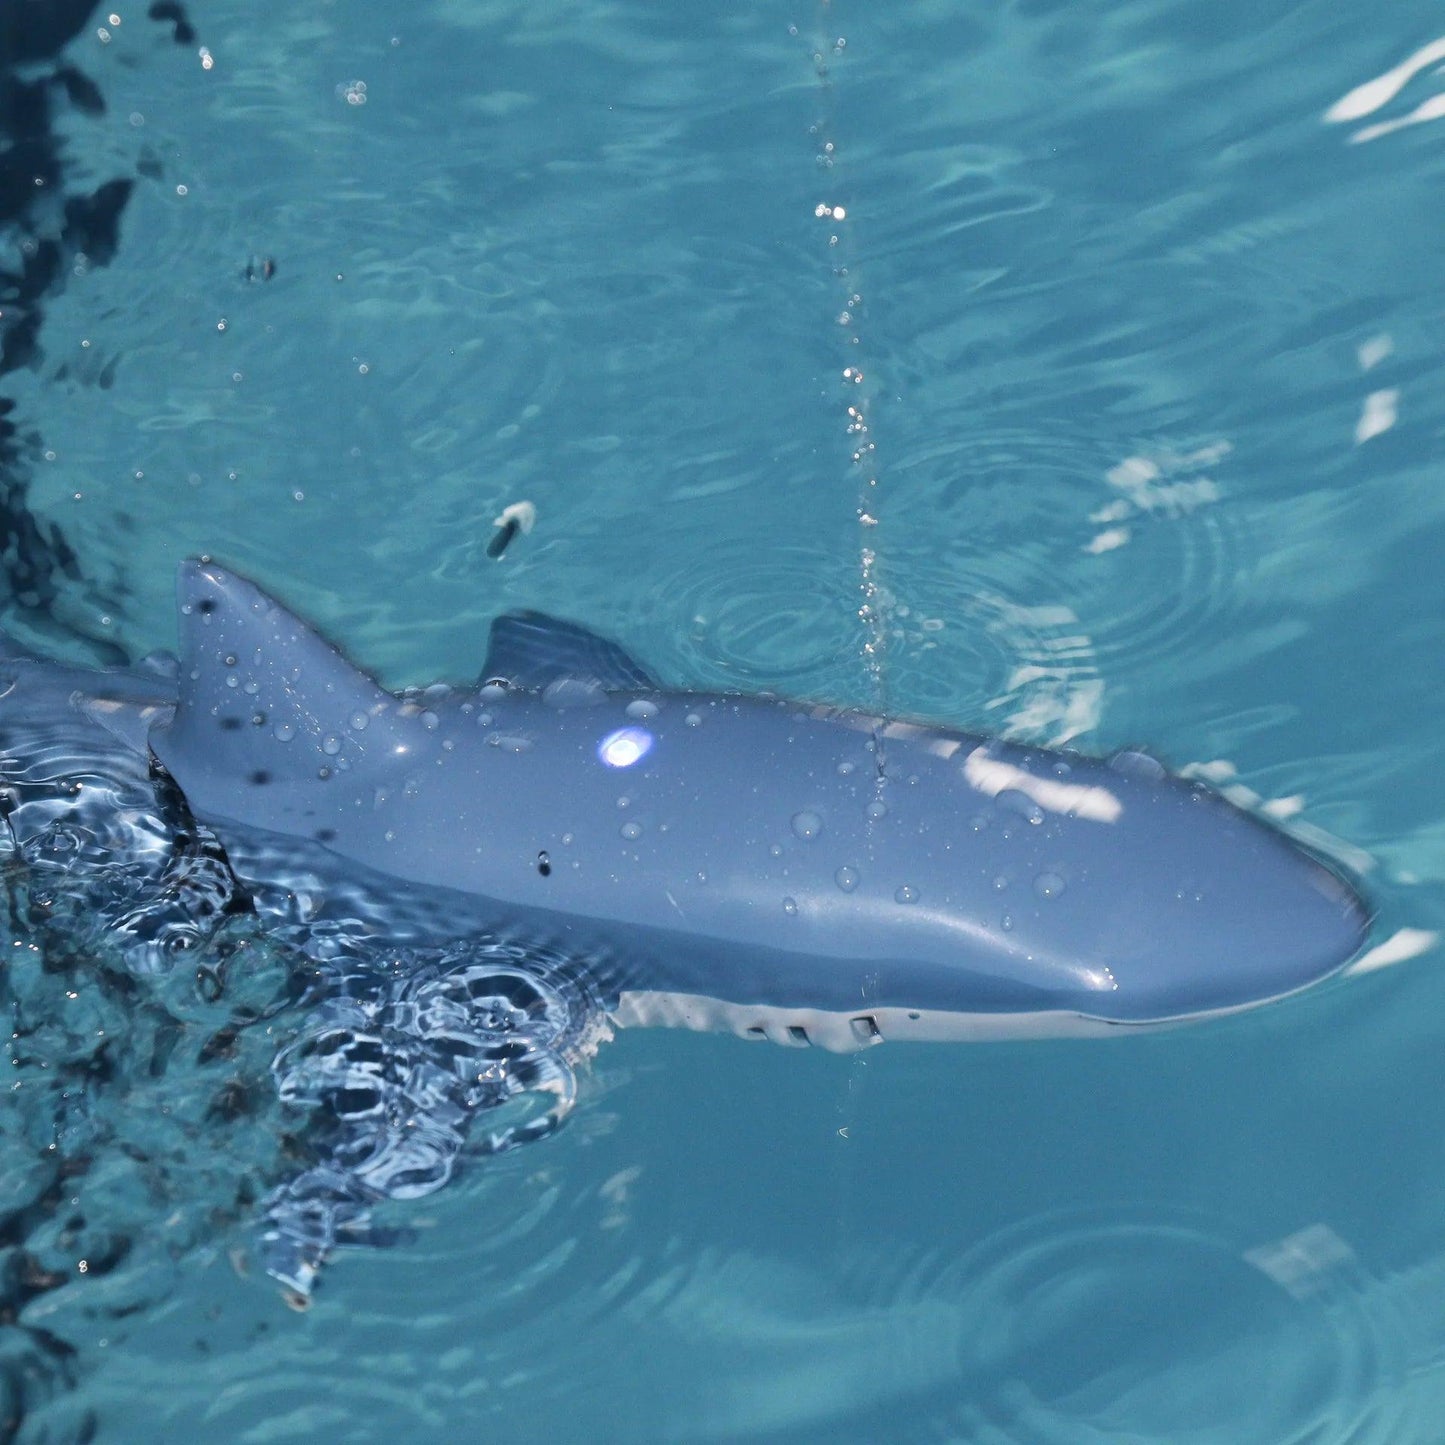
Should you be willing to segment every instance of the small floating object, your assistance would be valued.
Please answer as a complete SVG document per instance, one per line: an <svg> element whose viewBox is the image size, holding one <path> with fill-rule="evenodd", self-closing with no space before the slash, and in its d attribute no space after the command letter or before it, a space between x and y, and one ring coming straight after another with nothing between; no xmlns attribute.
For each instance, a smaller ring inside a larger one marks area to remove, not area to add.
<svg viewBox="0 0 1445 1445"><path fill-rule="evenodd" d="M498 529L487 546L488 558L499 559L518 533L529 534L535 524L537 513L535 505L528 500L507 505L493 521L493 526Z"/></svg>

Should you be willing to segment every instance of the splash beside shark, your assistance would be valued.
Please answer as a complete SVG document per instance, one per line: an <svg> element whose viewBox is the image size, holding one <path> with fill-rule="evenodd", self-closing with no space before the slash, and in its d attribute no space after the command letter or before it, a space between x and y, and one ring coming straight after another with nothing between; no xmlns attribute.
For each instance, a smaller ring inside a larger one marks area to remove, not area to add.
<svg viewBox="0 0 1445 1445"><path fill-rule="evenodd" d="M588 1050L608 1026L679 1025L844 1051L890 1041L1097 1033L1226 1013L1294 993L1342 969L1365 945L1369 914L1351 884L1284 835L1137 752L1100 760L782 699L668 691L613 643L535 613L498 618L479 686L389 694L254 584L206 560L180 569L180 661L90 673L8 650L1 664L0 723L12 857L34 864L85 793L87 835L171 910L182 941L247 908L335 981L318 1004L319 1025L276 1071L280 1087L332 1117L333 1149L273 1207L273 1237L293 1246L272 1272L304 1292L326 1252L376 1199L435 1188L463 1146L466 1117L512 1097L506 1076L567 1096L566 1060ZM36 793L34 752L63 734L78 782ZM387 1030L401 1018L417 1045L442 1049L420 1075L385 1064ZM110 835L98 827L94 775L110 777ZM397 1144L397 1089L423 1129ZM547 1126L538 1122L490 1136L496 1148ZM120 928L156 911L131 905L110 911ZM156 806L122 808L112 799L149 790Z"/></svg>

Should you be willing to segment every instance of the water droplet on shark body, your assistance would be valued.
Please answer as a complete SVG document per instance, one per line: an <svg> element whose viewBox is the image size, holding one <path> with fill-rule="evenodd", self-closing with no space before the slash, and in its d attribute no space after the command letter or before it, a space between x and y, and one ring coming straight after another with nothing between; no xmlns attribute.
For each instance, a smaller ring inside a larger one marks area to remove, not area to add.
<svg viewBox="0 0 1445 1445"><path fill-rule="evenodd" d="M1034 826L1044 821L1044 810L1028 795L1016 789L1008 788L997 793L996 803L999 808L1022 818Z"/></svg>
<svg viewBox="0 0 1445 1445"><path fill-rule="evenodd" d="M654 716L660 711L657 703L648 699L635 699L628 703L624 711L629 718L638 719L646 719Z"/></svg>
<svg viewBox="0 0 1445 1445"><path fill-rule="evenodd" d="M1160 762L1147 754L1137 750L1125 749L1108 758L1108 766L1120 775L1146 781L1158 781L1166 775L1166 770Z"/></svg>
<svg viewBox="0 0 1445 1445"><path fill-rule="evenodd" d="M783 910L787 916L796 916L798 910L798 906L795 899L789 896L783 898L782 903Z"/></svg>
<svg viewBox="0 0 1445 1445"><path fill-rule="evenodd" d="M327 734L322 741L321 748L325 754L333 756L340 752L341 744L340 738L333 734Z"/></svg>
<svg viewBox="0 0 1445 1445"><path fill-rule="evenodd" d="M488 737L488 744L503 751L516 754L530 750L533 745L531 739L517 735L493 734Z"/></svg>
<svg viewBox="0 0 1445 1445"><path fill-rule="evenodd" d="M369 716L365 711L357 710L352 713L348 719L349 725L354 731L363 731L369 725Z"/></svg>
<svg viewBox="0 0 1445 1445"><path fill-rule="evenodd" d="M630 821L622 825L619 831L623 838L632 841L641 837L643 832L643 825L635 821Z"/></svg>
<svg viewBox="0 0 1445 1445"><path fill-rule="evenodd" d="M811 841L817 838L822 831L823 823L821 816L812 810L804 810L793 815L791 822L792 830L797 837L805 841Z"/></svg>
<svg viewBox="0 0 1445 1445"><path fill-rule="evenodd" d="M1058 873L1051 871L1046 871L1039 874L1034 881L1034 890L1041 898L1050 899L1056 898L1065 891L1066 884L1064 878Z"/></svg>
<svg viewBox="0 0 1445 1445"><path fill-rule="evenodd" d="M900 886L895 892L895 901L901 904L912 904L918 901L918 890L910 885L905 884Z"/></svg>
<svg viewBox="0 0 1445 1445"><path fill-rule="evenodd" d="M860 876L857 869L847 864L837 869L834 876L837 885L843 892L851 892L855 890L860 880Z"/></svg>
<svg viewBox="0 0 1445 1445"><path fill-rule="evenodd" d="M866 814L869 820L877 822L888 814L888 805L880 799L876 799L866 808Z"/></svg>
<svg viewBox="0 0 1445 1445"><path fill-rule="evenodd" d="M273 735L277 741L285 743L290 741L295 737L296 727L291 723L283 721L276 724L273 728Z"/></svg>

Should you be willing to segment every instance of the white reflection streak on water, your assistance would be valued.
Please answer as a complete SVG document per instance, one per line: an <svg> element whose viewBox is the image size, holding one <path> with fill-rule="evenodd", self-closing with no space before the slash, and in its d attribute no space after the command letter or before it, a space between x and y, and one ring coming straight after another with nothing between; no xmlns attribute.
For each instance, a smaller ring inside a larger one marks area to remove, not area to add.
<svg viewBox="0 0 1445 1445"><path fill-rule="evenodd" d="M1399 64L1379 76L1356 87L1332 105L1324 114L1324 122L1332 124L1359 120L1374 113L1394 99L1417 74L1445 59L1445 37L1441 37L1421 48ZM1426 99L1404 116L1362 127L1350 136L1351 143L1362 143L1379 138L1412 125L1445 117L1445 92L1440 92Z"/></svg>

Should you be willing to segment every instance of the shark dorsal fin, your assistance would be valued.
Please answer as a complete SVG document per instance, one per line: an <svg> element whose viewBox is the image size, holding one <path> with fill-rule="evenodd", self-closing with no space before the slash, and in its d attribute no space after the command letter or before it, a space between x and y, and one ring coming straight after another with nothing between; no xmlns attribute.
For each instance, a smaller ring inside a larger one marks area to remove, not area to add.
<svg viewBox="0 0 1445 1445"><path fill-rule="evenodd" d="M604 691L639 691L657 688L657 681L619 646L577 624L562 621L536 611L520 611L500 615L492 624L482 681L501 679L516 687L540 691L565 680L598 685Z"/></svg>
<svg viewBox="0 0 1445 1445"><path fill-rule="evenodd" d="M366 757L390 754L414 735L415 720L406 716L397 699L356 668L316 632L251 583L211 563L189 562L182 565L177 589L181 616L177 707L171 724L152 730L151 749L188 795L205 778L315 779L321 769L344 769Z"/></svg>

